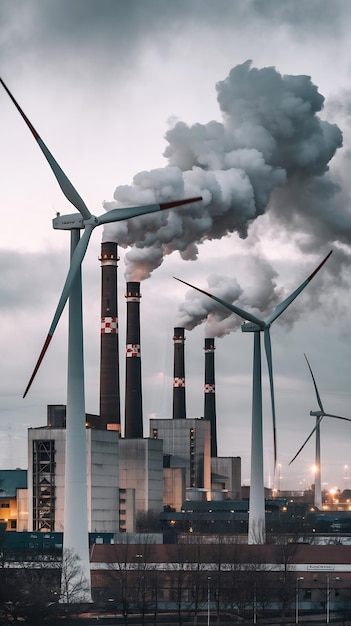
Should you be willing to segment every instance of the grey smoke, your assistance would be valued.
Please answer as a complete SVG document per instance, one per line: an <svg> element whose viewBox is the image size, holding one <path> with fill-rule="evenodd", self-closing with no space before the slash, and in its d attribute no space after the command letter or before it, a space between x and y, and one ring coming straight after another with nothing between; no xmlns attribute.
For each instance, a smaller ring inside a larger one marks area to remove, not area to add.
<svg viewBox="0 0 351 626"><path fill-rule="evenodd" d="M226 277L213 274L207 278L207 286L196 285L217 296L230 304L234 304L262 318L267 317L283 297L281 288L277 284L276 280L277 274L265 259L257 255L251 255L245 261L248 274L252 279L245 278L245 290L233 276ZM175 324L190 330L201 323L206 322L205 337L221 337L239 328L244 320L205 295L195 290L191 289L186 292L185 299L180 305L178 309L177 319ZM235 258L232 265L235 266Z"/></svg>
<svg viewBox="0 0 351 626"><path fill-rule="evenodd" d="M345 209L341 219L334 207L343 204L342 192L328 172L329 162L342 145L342 133L336 124L332 124L319 117L325 101L309 76L283 76L273 67L257 69L248 61L233 68L226 79L216 84L217 98L223 120L189 126L183 122L177 122L165 133L168 144L164 154L168 161L167 167L137 173L132 184L116 187L113 201L104 203L105 210L133 204L142 204L198 195L202 195L204 201L178 210L145 216L105 227L104 239L115 239L121 247L129 248L126 257L126 280L141 280L147 278L162 262L165 256L177 250L183 259L196 259L199 245L206 240L219 239L235 231L242 239L247 237L250 226L256 218L270 209L276 223L281 223L286 228L301 230L309 240L310 251L325 251L325 243L337 241L350 242L351 215ZM316 219L321 223L315 228Z"/></svg>

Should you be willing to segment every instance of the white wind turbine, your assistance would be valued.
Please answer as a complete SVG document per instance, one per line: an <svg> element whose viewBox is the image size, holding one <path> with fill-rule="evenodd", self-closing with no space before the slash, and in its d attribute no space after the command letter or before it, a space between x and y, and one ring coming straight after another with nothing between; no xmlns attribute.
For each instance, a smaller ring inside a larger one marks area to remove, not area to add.
<svg viewBox="0 0 351 626"><path fill-rule="evenodd" d="M6 86L0 77L1 83L32 133L67 199L80 212L63 216L59 214L53 221L53 229L71 230L71 261L66 280L47 337L24 394L25 397L39 368L57 326L66 303L69 297L68 362L67 383L66 448L65 473L64 540L64 550L72 550L80 559L80 573L87 582L85 599L90 602L91 596L87 509L86 448L83 344L82 298L81 267L93 229L97 226L163 210L201 200L200 197L138 207L115 209L96 217L90 211ZM73 588L76 581L69 581ZM80 238L80 230L84 232Z"/></svg>
<svg viewBox="0 0 351 626"><path fill-rule="evenodd" d="M241 325L242 332L254 332L253 368L251 452L251 468L248 544L264 544L266 539L265 526L265 509L264 486L263 457L262 401L261 345L260 332L264 332L264 342L269 375L273 426L274 454L274 465L276 465L277 456L275 407L270 329L271 324L281 315L309 283L331 255L331 250L321 263L303 283L281 303L277 305L273 312L266 321L259 318L255 315L244 310L182 280L176 279L206 295L247 321Z"/></svg>
<svg viewBox="0 0 351 626"><path fill-rule="evenodd" d="M305 353L305 358L310 371L314 387L319 410L315 411L310 411L310 415L316 417L316 422L314 427L307 438L289 464L290 466L303 449L314 433L316 433L315 454L315 459L314 478L315 482L314 501L314 506L320 510L322 506L321 468L321 456L320 433L320 425L324 417L329 417L347 421L351 421L351 419L333 414L327 413L324 409L317 386L316 381L306 354Z"/></svg>

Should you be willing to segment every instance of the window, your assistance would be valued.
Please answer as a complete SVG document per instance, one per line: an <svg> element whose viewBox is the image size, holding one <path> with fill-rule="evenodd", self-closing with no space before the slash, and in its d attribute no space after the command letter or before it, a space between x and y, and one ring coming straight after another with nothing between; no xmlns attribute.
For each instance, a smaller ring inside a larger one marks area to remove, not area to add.
<svg viewBox="0 0 351 626"><path fill-rule="evenodd" d="M1 503L1 508L10 508L10 504L8 503Z"/></svg>

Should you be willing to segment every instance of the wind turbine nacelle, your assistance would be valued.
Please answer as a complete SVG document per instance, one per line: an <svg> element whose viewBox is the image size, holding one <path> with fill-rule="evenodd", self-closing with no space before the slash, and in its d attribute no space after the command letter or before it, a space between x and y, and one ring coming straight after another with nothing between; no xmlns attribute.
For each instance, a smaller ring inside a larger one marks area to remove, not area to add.
<svg viewBox="0 0 351 626"><path fill-rule="evenodd" d="M261 331L262 329L259 325L252 322L246 322L242 324L241 327L242 332L254 332Z"/></svg>
<svg viewBox="0 0 351 626"><path fill-rule="evenodd" d="M79 213L77 213L66 215L61 215L58 213L56 217L52 220L53 228L56 229L63 230L84 229L85 224L83 216Z"/></svg>
<svg viewBox="0 0 351 626"><path fill-rule="evenodd" d="M318 411L310 411L310 416L321 417L323 414L321 410L316 410Z"/></svg>

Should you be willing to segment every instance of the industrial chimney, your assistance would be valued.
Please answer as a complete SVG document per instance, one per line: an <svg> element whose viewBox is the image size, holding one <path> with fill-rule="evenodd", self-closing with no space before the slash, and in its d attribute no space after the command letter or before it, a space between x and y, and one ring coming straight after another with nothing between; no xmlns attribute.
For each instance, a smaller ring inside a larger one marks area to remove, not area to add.
<svg viewBox="0 0 351 626"><path fill-rule="evenodd" d="M117 264L118 260L117 251L117 244L112 242L101 243L101 255L100 259L102 271L101 292L101 330L100 353L100 424L102 428L121 431L120 412L119 354L118 323L117 290Z"/></svg>
<svg viewBox="0 0 351 626"><path fill-rule="evenodd" d="M185 387L185 374L184 353L185 329L180 327L175 327L173 339L174 341L174 367L173 390L173 419L186 419Z"/></svg>
<svg viewBox="0 0 351 626"><path fill-rule="evenodd" d="M126 346L125 397L125 438L143 438L142 392L141 375L140 327L140 282L127 282L126 296L127 308Z"/></svg>
<svg viewBox="0 0 351 626"><path fill-rule="evenodd" d="M205 372L204 395L204 418L210 421L211 458L217 457L217 439L216 416L215 389L215 373L214 358L215 342L213 338L205 338L204 353L205 351Z"/></svg>

